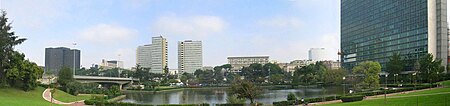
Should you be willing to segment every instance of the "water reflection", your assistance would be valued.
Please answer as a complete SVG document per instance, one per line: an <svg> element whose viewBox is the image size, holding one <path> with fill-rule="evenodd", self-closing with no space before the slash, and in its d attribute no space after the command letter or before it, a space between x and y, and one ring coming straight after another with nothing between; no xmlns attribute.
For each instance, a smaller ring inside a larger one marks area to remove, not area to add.
<svg viewBox="0 0 450 106"><path fill-rule="evenodd" d="M209 88L207 89L187 89L171 91L157 92L156 93L152 92L135 92L125 93L128 97L125 99L121 102L127 102L143 104L197 104L202 103L217 104L226 103L227 93L227 88ZM272 104L272 102L286 100L288 93L294 93L297 97L302 98L307 98L318 97L339 95L342 94L342 86L330 86L328 87L313 87L292 89L276 90L264 90L262 95L255 100L265 104Z"/></svg>

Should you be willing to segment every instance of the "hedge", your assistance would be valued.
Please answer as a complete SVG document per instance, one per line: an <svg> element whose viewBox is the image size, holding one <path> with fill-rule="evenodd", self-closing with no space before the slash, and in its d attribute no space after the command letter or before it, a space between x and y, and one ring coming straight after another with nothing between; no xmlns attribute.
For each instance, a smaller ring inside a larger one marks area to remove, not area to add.
<svg viewBox="0 0 450 106"><path fill-rule="evenodd" d="M245 106L245 104L217 104L217 106Z"/></svg>
<svg viewBox="0 0 450 106"><path fill-rule="evenodd" d="M158 106L209 106L211 105L205 103L203 104L171 104L157 105Z"/></svg>
<svg viewBox="0 0 450 106"><path fill-rule="evenodd" d="M350 96L345 96L341 97L341 101L344 102L351 102L358 101L362 101L364 97L363 95L354 95Z"/></svg>
<svg viewBox="0 0 450 106"><path fill-rule="evenodd" d="M272 104L275 106L287 106L298 105L298 101L297 104L295 100L290 100L292 101L287 101L273 102Z"/></svg>

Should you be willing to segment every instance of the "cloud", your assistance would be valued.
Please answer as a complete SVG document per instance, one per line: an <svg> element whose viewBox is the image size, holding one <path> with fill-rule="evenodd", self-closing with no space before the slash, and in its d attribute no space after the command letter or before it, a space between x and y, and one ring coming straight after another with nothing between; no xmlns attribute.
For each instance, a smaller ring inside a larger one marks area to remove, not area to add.
<svg viewBox="0 0 450 106"><path fill-rule="evenodd" d="M297 17L289 17L277 16L267 19L263 19L259 21L258 20L258 24L264 26L274 28L298 28L302 26L303 24L301 20Z"/></svg>
<svg viewBox="0 0 450 106"><path fill-rule="evenodd" d="M135 37L137 35L137 31L132 29L126 28L121 26L108 24L100 24L93 26L83 30L79 33L80 37L84 40L95 43L102 43L100 44L119 42L128 41Z"/></svg>
<svg viewBox="0 0 450 106"><path fill-rule="evenodd" d="M179 36L180 35L194 37L204 37L219 33L225 30L226 26L227 23L220 17L216 16L202 16L182 17L178 17L174 15L170 15L172 16L164 16L157 18L157 20L153 23L151 27L152 31L158 34L167 35L175 35Z"/></svg>

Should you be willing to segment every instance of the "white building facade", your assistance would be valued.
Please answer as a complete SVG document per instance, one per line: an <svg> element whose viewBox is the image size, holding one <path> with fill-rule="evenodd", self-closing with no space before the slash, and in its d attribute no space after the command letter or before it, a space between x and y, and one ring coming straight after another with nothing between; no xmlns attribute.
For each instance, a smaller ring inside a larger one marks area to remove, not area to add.
<svg viewBox="0 0 450 106"><path fill-rule="evenodd" d="M326 55L325 52L326 54L325 48L310 48L309 52L308 50L309 58L307 59L314 61L322 61L326 60L325 55Z"/></svg>
<svg viewBox="0 0 450 106"><path fill-rule="evenodd" d="M151 53L152 48L150 47L153 45L149 44L147 45L138 46L137 50L136 51L136 64L137 64L144 68L151 68L152 63L151 58L152 58Z"/></svg>
<svg viewBox="0 0 450 106"><path fill-rule="evenodd" d="M184 73L182 72L193 73L198 69L202 69L203 63L202 46L202 42L200 41L185 40L187 41L182 41L178 42L178 71Z"/></svg>
<svg viewBox="0 0 450 106"><path fill-rule="evenodd" d="M151 68L150 72L155 73L163 73L164 68L168 66L168 44L166 38L161 37L163 36L159 36L157 37L152 37L151 52Z"/></svg>

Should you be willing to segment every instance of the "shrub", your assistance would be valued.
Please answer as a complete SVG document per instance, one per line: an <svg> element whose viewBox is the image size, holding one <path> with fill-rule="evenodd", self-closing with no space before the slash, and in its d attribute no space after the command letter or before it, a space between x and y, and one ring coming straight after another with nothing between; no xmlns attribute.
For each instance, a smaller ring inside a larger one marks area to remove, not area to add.
<svg viewBox="0 0 450 106"><path fill-rule="evenodd" d="M217 104L217 106L246 106L243 104Z"/></svg>
<svg viewBox="0 0 450 106"><path fill-rule="evenodd" d="M341 97L342 102L350 102L359 101L363 100L363 97L365 96L361 95L354 95L350 96L345 96Z"/></svg>
<svg viewBox="0 0 450 106"><path fill-rule="evenodd" d="M211 105L205 103L203 104L171 104L157 105L158 106L209 106Z"/></svg>
<svg viewBox="0 0 450 106"><path fill-rule="evenodd" d="M295 102L297 101L290 100L292 101L287 101L273 102L272 104L275 106L290 106L299 104Z"/></svg>
<svg viewBox="0 0 450 106"><path fill-rule="evenodd" d="M296 98L295 94L291 93L289 93L287 97L287 99L288 101L297 100L297 96Z"/></svg>

